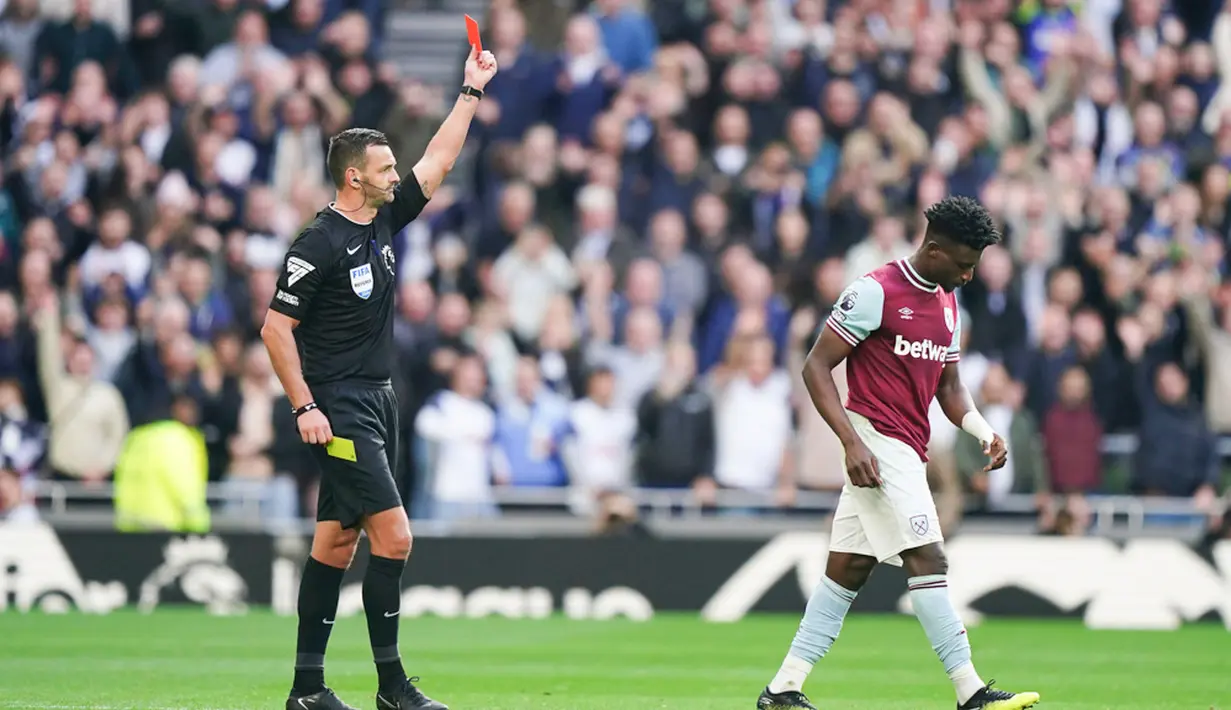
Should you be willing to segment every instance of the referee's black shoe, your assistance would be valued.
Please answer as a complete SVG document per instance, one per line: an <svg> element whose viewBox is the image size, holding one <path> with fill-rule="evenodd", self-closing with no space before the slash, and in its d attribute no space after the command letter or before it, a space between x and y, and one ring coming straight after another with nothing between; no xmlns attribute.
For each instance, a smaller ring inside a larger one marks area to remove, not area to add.
<svg viewBox="0 0 1231 710"><path fill-rule="evenodd" d="M359 710L342 701L331 689L326 688L314 694L303 696L290 696L286 703L286 710Z"/></svg>
<svg viewBox="0 0 1231 710"><path fill-rule="evenodd" d="M381 691L376 694L376 701L377 710L448 710L447 706L428 697L413 684L419 681L419 677L413 677L406 680L403 686L391 691Z"/></svg>

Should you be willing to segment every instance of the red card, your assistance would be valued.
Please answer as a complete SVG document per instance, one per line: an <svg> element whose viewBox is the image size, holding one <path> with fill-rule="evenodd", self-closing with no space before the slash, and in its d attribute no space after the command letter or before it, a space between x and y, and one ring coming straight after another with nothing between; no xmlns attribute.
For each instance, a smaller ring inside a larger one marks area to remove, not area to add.
<svg viewBox="0 0 1231 710"><path fill-rule="evenodd" d="M479 26L473 18L467 14L465 20L469 43L477 49L481 53L483 50L481 42Z"/></svg>

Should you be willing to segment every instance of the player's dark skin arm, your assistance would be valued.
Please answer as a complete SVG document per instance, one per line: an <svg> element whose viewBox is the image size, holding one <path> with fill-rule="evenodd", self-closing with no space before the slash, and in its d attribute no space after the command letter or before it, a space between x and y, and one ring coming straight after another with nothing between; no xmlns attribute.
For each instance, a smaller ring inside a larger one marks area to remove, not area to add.
<svg viewBox="0 0 1231 710"><path fill-rule="evenodd" d="M842 443L845 452L847 473L853 485L863 487L878 487L881 483L877 461L857 434L847 415L831 371L848 357L854 348L826 326L806 357L802 374L805 386L816 409Z"/></svg>
<svg viewBox="0 0 1231 710"><path fill-rule="evenodd" d="M302 367L293 333L300 321L271 309L267 311L265 322L261 330L261 337L268 351L273 368L293 406L297 409L315 400L302 374ZM326 444L333 438L328 419L318 410L312 410L301 416L298 422L301 435L307 444Z"/></svg>
<svg viewBox="0 0 1231 710"><path fill-rule="evenodd" d="M936 398L947 418L958 428L962 428L964 419L968 413L977 411L972 395L960 378L958 366L954 362L944 366L936 394ZM1004 466L1007 460L1007 446L1000 435L996 434L991 442L984 445L984 452L992 461L983 469L985 472L998 469Z"/></svg>
<svg viewBox="0 0 1231 710"><path fill-rule="evenodd" d="M855 431L847 415L832 374L833 370L849 356L853 348L826 326L805 359L802 376L814 406L842 443L846 458L845 465L852 484L863 487L880 486L878 463ZM826 565L826 576L845 588L857 591L863 587L877 562L875 557L842 552L830 552Z"/></svg>

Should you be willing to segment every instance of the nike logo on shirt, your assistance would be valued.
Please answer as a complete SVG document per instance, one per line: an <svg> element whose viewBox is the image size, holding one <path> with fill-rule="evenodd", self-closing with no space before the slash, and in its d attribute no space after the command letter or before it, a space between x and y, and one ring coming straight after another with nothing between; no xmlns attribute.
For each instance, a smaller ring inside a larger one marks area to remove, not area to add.
<svg viewBox="0 0 1231 710"><path fill-rule="evenodd" d="M349 248L346 249L348 255L354 255L361 247L362 249L362 243L358 245L353 249Z"/></svg>

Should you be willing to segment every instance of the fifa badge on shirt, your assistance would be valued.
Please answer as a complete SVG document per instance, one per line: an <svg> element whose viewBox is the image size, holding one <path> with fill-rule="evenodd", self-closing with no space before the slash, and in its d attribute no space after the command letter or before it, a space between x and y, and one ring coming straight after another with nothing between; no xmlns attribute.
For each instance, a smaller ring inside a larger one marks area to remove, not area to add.
<svg viewBox="0 0 1231 710"><path fill-rule="evenodd" d="M948 307L944 307L944 316L945 324L949 332L953 333L955 326L955 318L953 310Z"/></svg>
<svg viewBox="0 0 1231 710"><path fill-rule="evenodd" d="M366 263L350 269L350 278L352 289L356 295L362 299L368 299L373 292L374 280L370 263Z"/></svg>

